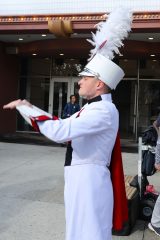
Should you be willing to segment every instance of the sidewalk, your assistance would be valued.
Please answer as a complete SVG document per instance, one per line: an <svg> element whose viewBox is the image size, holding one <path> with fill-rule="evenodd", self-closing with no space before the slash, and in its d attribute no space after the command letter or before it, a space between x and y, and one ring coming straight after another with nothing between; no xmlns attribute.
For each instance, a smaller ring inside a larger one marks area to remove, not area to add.
<svg viewBox="0 0 160 240"><path fill-rule="evenodd" d="M10 134L0 135L0 141L4 142L13 143L34 144L33 145L53 146L60 146L60 144L56 144L58 143L52 141L48 139L42 135L38 133L34 132L17 132L14 134ZM138 151L138 145L134 140L130 139L121 139L121 143L122 151L127 152L132 152L137 153Z"/></svg>
<svg viewBox="0 0 160 240"><path fill-rule="evenodd" d="M64 240L65 228L63 193L64 182L63 175L63 167L66 148L64 147L50 145L46 146L29 144L23 144L0 142L0 206L0 240ZM126 237L120 236L113 236L113 240L145 240L160 239L151 232L145 228L145 222L138 220L136 225L131 235ZM133 176L137 174L137 166L138 154L134 152L130 153L122 152L125 174ZM158 189L160 186L159 179L160 175L156 174L148 180Z"/></svg>

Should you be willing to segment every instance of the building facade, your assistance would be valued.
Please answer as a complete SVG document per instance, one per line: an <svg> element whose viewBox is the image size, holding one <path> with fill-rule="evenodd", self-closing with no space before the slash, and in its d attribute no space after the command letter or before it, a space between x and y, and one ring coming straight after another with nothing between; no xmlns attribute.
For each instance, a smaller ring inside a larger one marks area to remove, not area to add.
<svg viewBox="0 0 160 240"><path fill-rule="evenodd" d="M147 0L143 1L106 1L102 0L96 1L94 5L89 1L72 0L68 1L64 0L59 1L53 0L39 1L37 6L37 0L19 1L15 1L11 6L8 0L0 4L0 79L1 83L0 94L0 113L1 119L0 134L9 133L13 133L16 131L29 131L31 130L19 116L17 116L15 111L2 111L2 105L14 99L21 98L25 98L44 110L61 117L64 105L68 101L71 94L75 94L78 96L78 73L83 68L86 63L91 45L85 40L91 37L91 31L95 31L95 24L105 19L104 15L122 4L134 10L132 30L128 38L124 43L124 47L120 49L121 55L115 57L114 61L125 70L125 76L124 78L113 93L113 99L120 113L120 132L122 137L129 137L136 139L147 126L151 124L160 111L160 6L160 1L153 0L152 3ZM83 98L77 98L81 106L84 104Z"/></svg>

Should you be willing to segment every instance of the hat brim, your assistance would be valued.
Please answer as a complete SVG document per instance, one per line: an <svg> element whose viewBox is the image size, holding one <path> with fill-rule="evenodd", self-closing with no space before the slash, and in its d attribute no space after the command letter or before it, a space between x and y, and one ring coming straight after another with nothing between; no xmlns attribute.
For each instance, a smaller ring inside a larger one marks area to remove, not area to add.
<svg viewBox="0 0 160 240"><path fill-rule="evenodd" d="M93 77L96 76L88 72L84 71L81 72L77 75L80 76L88 76Z"/></svg>

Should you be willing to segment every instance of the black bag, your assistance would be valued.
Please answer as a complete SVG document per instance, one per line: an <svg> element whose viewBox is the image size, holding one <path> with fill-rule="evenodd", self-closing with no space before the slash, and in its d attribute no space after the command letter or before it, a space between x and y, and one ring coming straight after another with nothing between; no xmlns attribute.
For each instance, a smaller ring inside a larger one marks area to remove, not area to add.
<svg viewBox="0 0 160 240"><path fill-rule="evenodd" d="M149 126L142 134L142 140L143 144L152 146L156 146L157 141L157 137L158 137L156 129L152 126Z"/></svg>
<svg viewBox="0 0 160 240"><path fill-rule="evenodd" d="M144 174L146 176L150 176L154 174L156 170L154 165L155 163L155 153L154 153L149 150L145 150L143 151L142 152L142 174Z"/></svg>

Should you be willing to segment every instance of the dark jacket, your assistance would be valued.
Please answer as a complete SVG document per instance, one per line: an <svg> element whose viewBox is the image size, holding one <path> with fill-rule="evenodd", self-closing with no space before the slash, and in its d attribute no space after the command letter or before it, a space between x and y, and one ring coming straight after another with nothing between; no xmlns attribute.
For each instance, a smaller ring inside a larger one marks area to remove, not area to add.
<svg viewBox="0 0 160 240"><path fill-rule="evenodd" d="M66 104L64 108L63 115L62 117L64 118L68 118L69 117L80 110L80 108L79 104L75 103L76 104L73 104L70 102Z"/></svg>

